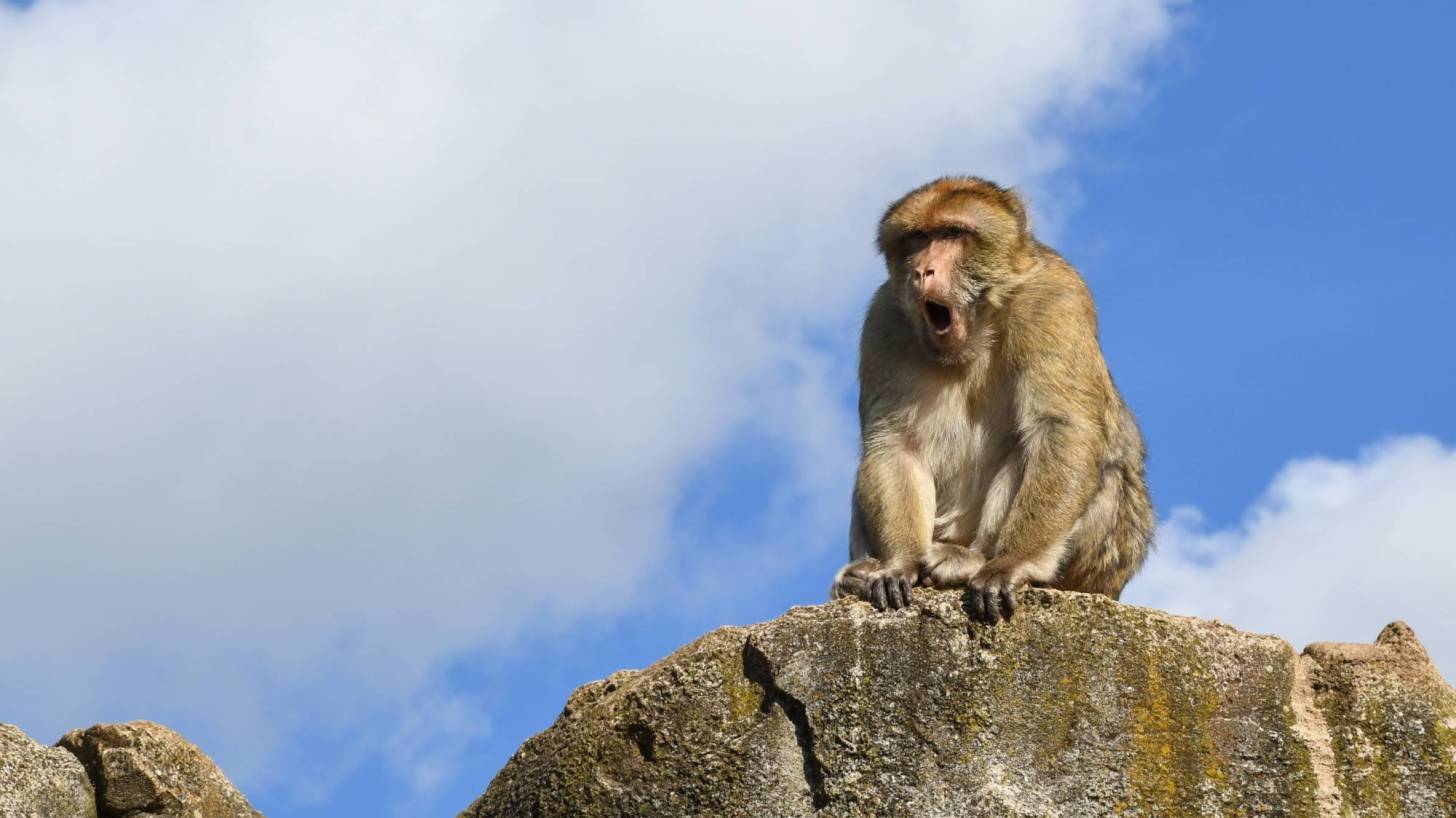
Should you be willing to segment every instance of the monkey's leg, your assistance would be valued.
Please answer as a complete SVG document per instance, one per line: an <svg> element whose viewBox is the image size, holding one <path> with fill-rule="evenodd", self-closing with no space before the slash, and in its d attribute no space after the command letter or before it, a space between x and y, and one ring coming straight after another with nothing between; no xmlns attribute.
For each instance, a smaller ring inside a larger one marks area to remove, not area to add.
<svg viewBox="0 0 1456 818"><path fill-rule="evenodd" d="M924 464L896 438L868 444L857 475L853 502L854 536L862 536L862 542L852 545L852 553L864 553L866 558L850 565L844 576L854 578L843 586L881 610L905 607L910 604L910 589L919 577L922 556L931 543L935 499L933 479Z"/></svg>
<svg viewBox="0 0 1456 818"><path fill-rule="evenodd" d="M1059 575L1051 585L1059 589L1103 594L1117 600L1122 589L1145 559L1156 520L1139 474L1120 467L1105 470L1100 488L1078 522L1069 542L1068 552Z"/></svg>
<svg viewBox="0 0 1456 818"><path fill-rule="evenodd" d="M933 543L922 559L919 580L919 585L941 589L965 587L983 566L986 560L979 550L965 546L947 542L938 541Z"/></svg>

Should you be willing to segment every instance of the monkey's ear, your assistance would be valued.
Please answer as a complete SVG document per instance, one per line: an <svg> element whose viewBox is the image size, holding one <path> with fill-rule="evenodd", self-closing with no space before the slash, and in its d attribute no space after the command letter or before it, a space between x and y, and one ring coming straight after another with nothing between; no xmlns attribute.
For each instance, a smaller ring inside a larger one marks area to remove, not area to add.
<svg viewBox="0 0 1456 818"><path fill-rule="evenodd" d="M895 243L903 236L903 229L899 226L891 223L891 213L887 213L878 228L876 235L875 246L881 256L888 262L894 252Z"/></svg>
<svg viewBox="0 0 1456 818"><path fill-rule="evenodd" d="M1026 207L1017 189L1013 187L1002 189L1005 206L1014 216L1021 232L1026 233L1029 229L1029 220Z"/></svg>

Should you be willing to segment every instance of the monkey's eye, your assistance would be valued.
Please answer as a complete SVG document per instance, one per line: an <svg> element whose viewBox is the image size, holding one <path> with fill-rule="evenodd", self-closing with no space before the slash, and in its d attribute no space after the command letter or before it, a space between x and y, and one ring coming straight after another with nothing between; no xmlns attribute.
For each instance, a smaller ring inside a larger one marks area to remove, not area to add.
<svg viewBox="0 0 1456 818"><path fill-rule="evenodd" d="M925 249L931 242L932 236L927 233L918 231L905 234L896 243L897 254L907 258Z"/></svg>

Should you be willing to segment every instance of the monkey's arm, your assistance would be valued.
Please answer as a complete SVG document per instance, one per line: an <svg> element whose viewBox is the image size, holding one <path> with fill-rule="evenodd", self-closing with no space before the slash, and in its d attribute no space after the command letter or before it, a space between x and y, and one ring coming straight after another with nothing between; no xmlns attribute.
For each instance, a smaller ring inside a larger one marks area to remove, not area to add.
<svg viewBox="0 0 1456 818"><path fill-rule="evenodd" d="M1014 607L1011 591L1028 581L1051 581L1056 575L1072 528L1096 487L1095 447L1093 437L1078 422L1050 416L1037 422L1024 436L1025 460L1023 479L998 536L994 555L970 582L970 605L974 614L995 622L1001 615L1010 616Z"/></svg>
<svg viewBox="0 0 1456 818"><path fill-rule="evenodd" d="M900 440L868 440L857 476L853 500L868 559L850 573L859 579L856 585L845 589L873 602L877 607L899 608L909 604L909 589L916 583L922 559L931 542L934 519L935 498L933 478L923 463Z"/></svg>
<svg viewBox="0 0 1456 818"><path fill-rule="evenodd" d="M1095 325L1084 323L1086 314L1063 308L1077 306L1071 299L1043 305L1032 313L1039 319L1023 341L1033 354L1018 356L1020 365L1014 391L1016 422L1023 467L1021 482L998 532L991 558L970 583L972 611L992 621L1012 612L1012 590L1029 581L1050 581L1056 577L1071 531L1096 490L1105 393L1098 387L1097 374L1103 368L1095 344ZM1049 325L1058 326L1058 332L1034 332Z"/></svg>

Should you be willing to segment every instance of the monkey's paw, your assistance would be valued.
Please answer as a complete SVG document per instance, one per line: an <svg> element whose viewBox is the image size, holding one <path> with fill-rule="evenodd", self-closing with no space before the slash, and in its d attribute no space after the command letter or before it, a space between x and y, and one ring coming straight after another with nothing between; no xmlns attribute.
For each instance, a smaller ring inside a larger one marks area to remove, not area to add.
<svg viewBox="0 0 1456 818"><path fill-rule="evenodd" d="M878 610L899 609L910 605L912 587L918 579L918 571L915 565L904 566L888 563L872 558L866 558L853 562L841 569L833 590L833 596L854 596L869 602Z"/></svg>
<svg viewBox="0 0 1456 818"><path fill-rule="evenodd" d="M998 565L994 560L985 565L968 583L966 603L971 617L988 624L994 624L1003 619L1009 620L1015 612L1015 589L1024 584L1019 570Z"/></svg>

